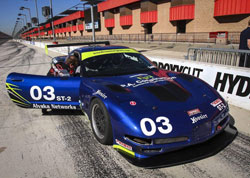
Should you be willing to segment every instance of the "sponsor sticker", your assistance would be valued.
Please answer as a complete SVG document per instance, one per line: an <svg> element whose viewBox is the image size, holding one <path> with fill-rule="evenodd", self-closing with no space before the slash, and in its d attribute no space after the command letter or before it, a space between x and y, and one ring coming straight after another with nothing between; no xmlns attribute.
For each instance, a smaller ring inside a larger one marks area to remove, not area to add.
<svg viewBox="0 0 250 178"><path fill-rule="evenodd" d="M222 100L218 98L219 99L217 99L210 104L214 107L215 107L221 103L222 103Z"/></svg>
<svg viewBox="0 0 250 178"><path fill-rule="evenodd" d="M190 117L191 116L201 113L201 111L197 108L189 111L187 111L187 113Z"/></svg>
<svg viewBox="0 0 250 178"><path fill-rule="evenodd" d="M136 102L134 101L130 101L130 105L133 106L137 105L136 104Z"/></svg>
<svg viewBox="0 0 250 178"><path fill-rule="evenodd" d="M218 110L221 111L226 108L226 106L222 101L221 99L216 99L216 100L211 103L211 104L213 107L217 107Z"/></svg>
<svg viewBox="0 0 250 178"><path fill-rule="evenodd" d="M200 114L202 115L191 117L193 118L190 118L192 122L192 124L194 124L199 121L205 119L209 118L208 117L207 114Z"/></svg>
<svg viewBox="0 0 250 178"><path fill-rule="evenodd" d="M94 93L92 94L94 95L98 95L105 99L108 97L104 94L106 93L104 93L100 90L98 90Z"/></svg>
<svg viewBox="0 0 250 178"><path fill-rule="evenodd" d="M132 147L116 139L117 140L115 140L117 144L127 149L132 151Z"/></svg>
<svg viewBox="0 0 250 178"><path fill-rule="evenodd" d="M136 82L134 83L121 84L120 86L126 88L133 87L137 87L143 85L155 83L166 81L172 81L176 79L176 77L166 77L154 78L153 76L147 75L149 76L137 77L138 80L134 81Z"/></svg>
<svg viewBox="0 0 250 178"><path fill-rule="evenodd" d="M145 75L147 76L138 76L137 79L140 80L149 80L154 78L154 77L150 75Z"/></svg>
<svg viewBox="0 0 250 178"><path fill-rule="evenodd" d="M135 74L137 75L133 75L128 78L132 78L137 77L149 75L147 74Z"/></svg>
<svg viewBox="0 0 250 178"><path fill-rule="evenodd" d="M52 104L33 104L32 107L36 109L62 109L71 110L75 110L77 109L76 106L70 105L66 105Z"/></svg>

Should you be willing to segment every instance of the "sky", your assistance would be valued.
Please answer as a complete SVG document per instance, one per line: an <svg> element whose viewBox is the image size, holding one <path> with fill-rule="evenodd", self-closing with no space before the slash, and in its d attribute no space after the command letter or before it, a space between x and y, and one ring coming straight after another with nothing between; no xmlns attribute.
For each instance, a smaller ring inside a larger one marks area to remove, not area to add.
<svg viewBox="0 0 250 178"><path fill-rule="evenodd" d="M29 11L27 10L18 10L23 6L27 8L30 8L32 17L36 17L36 15L35 0L0 0L0 31L7 34L11 35L14 29L18 15L18 13L26 14L28 23L30 20L29 15ZM54 16L65 10L70 8L81 2L80 0L52 0L53 14ZM38 11L39 21L41 23L45 22L46 20L42 15L42 7L45 6L49 6L50 4L50 0L37 0ZM21 28L21 23L18 23L18 28ZM21 18L25 18L25 16L21 16Z"/></svg>

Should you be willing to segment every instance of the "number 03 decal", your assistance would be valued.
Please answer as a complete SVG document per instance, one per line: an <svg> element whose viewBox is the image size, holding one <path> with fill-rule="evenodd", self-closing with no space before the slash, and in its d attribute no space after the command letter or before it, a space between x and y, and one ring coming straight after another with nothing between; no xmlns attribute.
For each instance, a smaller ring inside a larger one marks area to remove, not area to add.
<svg viewBox="0 0 250 178"><path fill-rule="evenodd" d="M144 135L149 136L150 136L154 135L157 129L158 129L159 132L163 134L167 134L171 132L173 128L171 124L169 123L169 119L167 117L161 116L159 117L157 117L156 121L157 123L161 123L162 126L160 126L156 128L156 124L155 123L152 119L148 118L143 118L140 122L140 126L142 131ZM146 128L146 123L150 123L149 124L151 128ZM163 126L165 127L162 127Z"/></svg>
<svg viewBox="0 0 250 178"><path fill-rule="evenodd" d="M45 86L43 89L44 90L41 90L41 88L38 86L32 86L30 90L30 97L31 95L32 99L37 100L41 100L42 98L42 97L46 100L51 101L55 99L54 88L50 86ZM42 95L42 91L47 93L44 95Z"/></svg>

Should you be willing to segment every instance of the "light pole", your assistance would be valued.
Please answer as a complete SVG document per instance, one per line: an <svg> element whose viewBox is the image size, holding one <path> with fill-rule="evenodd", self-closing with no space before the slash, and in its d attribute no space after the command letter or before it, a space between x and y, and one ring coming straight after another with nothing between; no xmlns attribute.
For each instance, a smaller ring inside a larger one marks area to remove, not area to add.
<svg viewBox="0 0 250 178"><path fill-rule="evenodd" d="M103 0L82 0L80 1L84 1L88 2L83 5L88 4L91 6L91 16L92 30L93 42L97 41L95 39L95 26L94 21L95 21L94 17L94 13L93 9L94 5L97 5L99 3L105 1Z"/></svg>
<svg viewBox="0 0 250 178"><path fill-rule="evenodd" d="M38 13L37 0L35 0L35 6L37 19L37 23L39 36L39 39L41 39L40 36L40 29L39 18ZM27 1L29 0L25 0L23 1Z"/></svg>
<svg viewBox="0 0 250 178"><path fill-rule="evenodd" d="M23 18L19 18L18 16L17 20L22 20L23 26L25 25L24 19Z"/></svg>
<svg viewBox="0 0 250 178"><path fill-rule="evenodd" d="M20 33L21 33L22 27L24 24L24 19L20 18L17 18L15 26L12 34L13 38L17 38ZM20 28L18 24L19 24L20 21L21 22L21 26Z"/></svg>
<svg viewBox="0 0 250 178"><path fill-rule="evenodd" d="M19 13L18 16L25 16L26 24L27 26L27 16L24 14Z"/></svg>
<svg viewBox="0 0 250 178"><path fill-rule="evenodd" d="M21 8L20 6L20 10L24 10L25 9L29 11L30 20L31 26L32 27L31 13L30 8L27 8L22 6Z"/></svg>
<svg viewBox="0 0 250 178"><path fill-rule="evenodd" d="M23 25L23 21L20 21L17 20L16 23L16 28L14 33L15 35L14 36L16 37L18 32L18 28L19 30ZM21 24L20 25L21 27L18 26L18 23L20 22Z"/></svg>
<svg viewBox="0 0 250 178"><path fill-rule="evenodd" d="M39 35L39 39L41 39L40 36L40 27L39 20L38 11L37 4L37 0L35 0L36 12L37 17L38 29Z"/></svg>
<svg viewBox="0 0 250 178"><path fill-rule="evenodd" d="M93 8L94 4L92 2L91 5L91 16L92 28L93 38L93 42L97 41L95 39L95 24L93 23L95 23L94 19L94 15Z"/></svg>
<svg viewBox="0 0 250 178"><path fill-rule="evenodd" d="M56 43L56 39L54 27L53 14L52 4L52 0L50 0L50 11L52 23L51 26L52 24L52 29L53 39L53 43Z"/></svg>
<svg viewBox="0 0 250 178"><path fill-rule="evenodd" d="M19 17L18 16L17 20L23 20L21 21L22 23L23 28L20 30L20 33L25 26L25 23L23 18Z"/></svg>
<svg viewBox="0 0 250 178"><path fill-rule="evenodd" d="M29 11L30 20L30 24L31 26L30 26L32 29L32 26L31 13L30 8L27 8L22 6L21 8L20 6L20 10L24 10L25 9ZM32 33L32 35L31 40L33 36L33 31Z"/></svg>
<svg viewBox="0 0 250 178"><path fill-rule="evenodd" d="M13 30L12 35L13 39L14 38L14 34L18 23L20 21L16 21L16 23Z"/></svg>

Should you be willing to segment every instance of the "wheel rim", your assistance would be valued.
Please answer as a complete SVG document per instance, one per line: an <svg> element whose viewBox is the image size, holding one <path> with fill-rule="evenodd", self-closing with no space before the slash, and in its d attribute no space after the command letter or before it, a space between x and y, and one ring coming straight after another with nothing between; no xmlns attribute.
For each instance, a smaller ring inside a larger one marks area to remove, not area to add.
<svg viewBox="0 0 250 178"><path fill-rule="evenodd" d="M105 134L105 116L101 107L97 104L95 104L92 109L92 124L94 131L98 137L98 138L103 139Z"/></svg>

